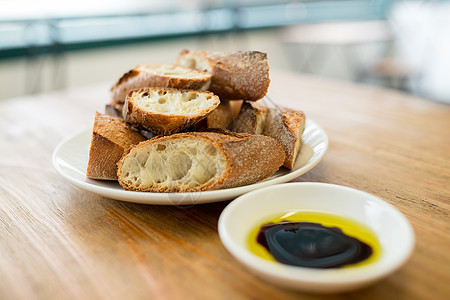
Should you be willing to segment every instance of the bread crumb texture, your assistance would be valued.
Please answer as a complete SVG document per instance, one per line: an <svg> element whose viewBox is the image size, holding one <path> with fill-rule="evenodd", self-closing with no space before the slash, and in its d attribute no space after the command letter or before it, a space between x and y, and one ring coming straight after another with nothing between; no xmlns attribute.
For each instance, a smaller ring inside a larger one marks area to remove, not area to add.
<svg viewBox="0 0 450 300"><path fill-rule="evenodd" d="M271 137L232 133L225 130L218 132L193 132L181 133L168 136L159 136L131 148L121 159L118 164L118 175L119 183L127 190L158 192L192 192L234 187L254 183L268 177L277 171L284 161L284 152L280 144Z"/></svg>
<svg viewBox="0 0 450 300"><path fill-rule="evenodd" d="M132 91L126 100L123 112L125 120L137 127L149 130L158 134L167 135L176 133L186 129L200 121L209 115L220 103L219 97L210 92L180 89L160 88L148 88Z"/></svg>
<svg viewBox="0 0 450 300"><path fill-rule="evenodd" d="M130 101L133 101L135 105L145 111L165 114L189 116L195 116L205 110L208 110L212 107L217 107L221 101L211 93L202 93L192 90L165 90L151 89L130 94Z"/></svg>
<svg viewBox="0 0 450 300"><path fill-rule="evenodd" d="M223 152L219 151L211 141L196 137L187 136L176 139L158 139L154 141L149 141L143 145L132 149L122 160L119 171L120 175L120 183L125 187L129 189L147 191L188 191L206 188L208 186L214 184L216 179L222 175L225 169L225 162L226 158Z"/></svg>

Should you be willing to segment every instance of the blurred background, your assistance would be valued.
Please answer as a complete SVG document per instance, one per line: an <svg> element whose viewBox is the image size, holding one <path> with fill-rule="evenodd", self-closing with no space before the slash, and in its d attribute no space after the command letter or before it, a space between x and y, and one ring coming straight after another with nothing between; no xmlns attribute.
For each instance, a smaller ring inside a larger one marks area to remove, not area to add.
<svg viewBox="0 0 450 300"><path fill-rule="evenodd" d="M0 0L0 100L8 98L106 82L114 83L123 73L140 63L174 63L177 54L184 48L218 51L255 50L267 52L272 69L288 70L347 81L351 81L397 89L435 101L450 102L450 1L338 0L325 1L211 0L86 0L69 1L42 0Z"/></svg>

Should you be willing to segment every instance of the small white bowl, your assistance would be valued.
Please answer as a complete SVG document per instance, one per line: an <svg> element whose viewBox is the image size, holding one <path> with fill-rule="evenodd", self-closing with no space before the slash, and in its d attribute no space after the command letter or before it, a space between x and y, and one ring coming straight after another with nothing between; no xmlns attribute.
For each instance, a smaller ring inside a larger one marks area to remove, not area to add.
<svg viewBox="0 0 450 300"><path fill-rule="evenodd" d="M321 183L287 183L268 187L253 191L239 197L230 203L224 210L219 218L218 229L222 243L231 254L257 276L279 286L310 292L327 293L343 292L364 287L392 273L405 263L412 253L415 239L413 230L410 224L403 214L391 205L377 197L368 193L347 187L337 185ZM250 252L247 247L248 236L251 230L257 227L261 222L277 213L281 214L293 210L319 211L338 215L351 219L369 227L377 235L381 248L381 256L371 264L351 268L317 269L292 266L266 260Z"/></svg>

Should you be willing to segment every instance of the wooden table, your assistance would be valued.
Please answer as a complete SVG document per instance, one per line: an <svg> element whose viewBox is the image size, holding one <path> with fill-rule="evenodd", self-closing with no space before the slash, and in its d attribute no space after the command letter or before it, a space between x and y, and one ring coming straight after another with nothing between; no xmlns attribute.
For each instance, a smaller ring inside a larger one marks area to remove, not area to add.
<svg viewBox="0 0 450 300"><path fill-rule="evenodd" d="M0 299L264 299L315 299L320 297L277 288L254 277L227 252L220 242L217 232L217 220L227 202L188 207L140 205L107 199L73 186L56 174L51 164L51 154L58 142L69 134L92 123L95 110L101 110L108 99L108 84L91 87L8 100L0 103ZM373 286L350 293L333 296L329 299L443 299L450 294L450 106L416 98L393 91L273 71L270 95L280 103L304 110L307 116L322 126L329 135L330 147L324 159L316 168L295 180L335 183L363 190L381 197L402 211L414 226L417 242L413 256L403 268Z"/></svg>

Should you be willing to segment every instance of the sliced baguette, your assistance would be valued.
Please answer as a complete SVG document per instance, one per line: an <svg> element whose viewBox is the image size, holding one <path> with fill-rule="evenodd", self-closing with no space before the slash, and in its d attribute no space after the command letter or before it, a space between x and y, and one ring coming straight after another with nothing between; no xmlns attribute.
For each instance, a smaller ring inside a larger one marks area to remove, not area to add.
<svg viewBox="0 0 450 300"><path fill-rule="evenodd" d="M190 89L203 90L207 90L210 84L211 74L193 69L167 64L143 64L136 67L123 75L111 89L112 99L110 104L114 105L118 103L124 103L126 97L131 90L147 87L164 87Z"/></svg>
<svg viewBox="0 0 450 300"><path fill-rule="evenodd" d="M241 99L253 101L263 98L266 94L270 83L269 74L269 66L266 53L254 51L227 53L221 53L202 51L193 51L183 50L179 55L177 59L177 64L181 66L208 72L212 74L210 90L222 99Z"/></svg>
<svg viewBox="0 0 450 300"><path fill-rule="evenodd" d="M123 116L126 121L138 127L146 129L158 134L166 135L175 133L183 130L193 125L203 119L215 109L220 103L219 97L210 92L204 91L164 88L144 88L130 92L126 99L123 110Z"/></svg>
<svg viewBox="0 0 450 300"><path fill-rule="evenodd" d="M264 134L265 124L266 118L270 110L269 108L262 104L258 102L244 102L241 107L239 114L231 126L231 131L241 133L258 134Z"/></svg>
<svg viewBox="0 0 450 300"><path fill-rule="evenodd" d="M301 146L301 139L305 126L305 116L303 112L281 107L277 108L269 108L259 102L244 102L238 116L231 126L231 131L236 132L255 134L262 134L274 138L282 145L285 152L285 162L282 164L287 168L292 169L294 165Z"/></svg>
<svg viewBox="0 0 450 300"><path fill-rule="evenodd" d="M243 101L233 101L223 100L217 108L204 119L196 124L194 127L190 128L193 131L198 131L204 129L230 129L230 127L233 122L237 117L239 113L240 107Z"/></svg>
<svg viewBox="0 0 450 300"><path fill-rule="evenodd" d="M284 161L284 151L280 144L272 138L258 135L239 134L228 132L189 132L165 136L159 136L131 148L126 152L118 163L118 180L125 190L153 192L190 192L212 190L240 186L257 182L270 176L277 171Z"/></svg>
<svg viewBox="0 0 450 300"><path fill-rule="evenodd" d="M231 124L233 120L232 109L229 101L223 100L225 101L221 101L220 105L210 114L205 118L207 128L212 128L227 129L230 124Z"/></svg>
<svg viewBox="0 0 450 300"><path fill-rule="evenodd" d="M125 150L131 146L147 139L135 131L123 120L96 112L90 146L88 164L86 173L87 177L94 179L113 180L117 180L117 163L122 156Z"/></svg>
<svg viewBox="0 0 450 300"><path fill-rule="evenodd" d="M289 169L293 168L302 144L302 137L305 127L305 115L302 111L298 111L287 108L281 108L280 110L272 109L266 119L265 126L264 135L274 138L281 144L285 152L285 159L283 166Z"/></svg>
<svg viewBox="0 0 450 300"><path fill-rule="evenodd" d="M229 103L231 108L233 120L235 120L239 114L241 108L244 101L242 100L229 100Z"/></svg>

